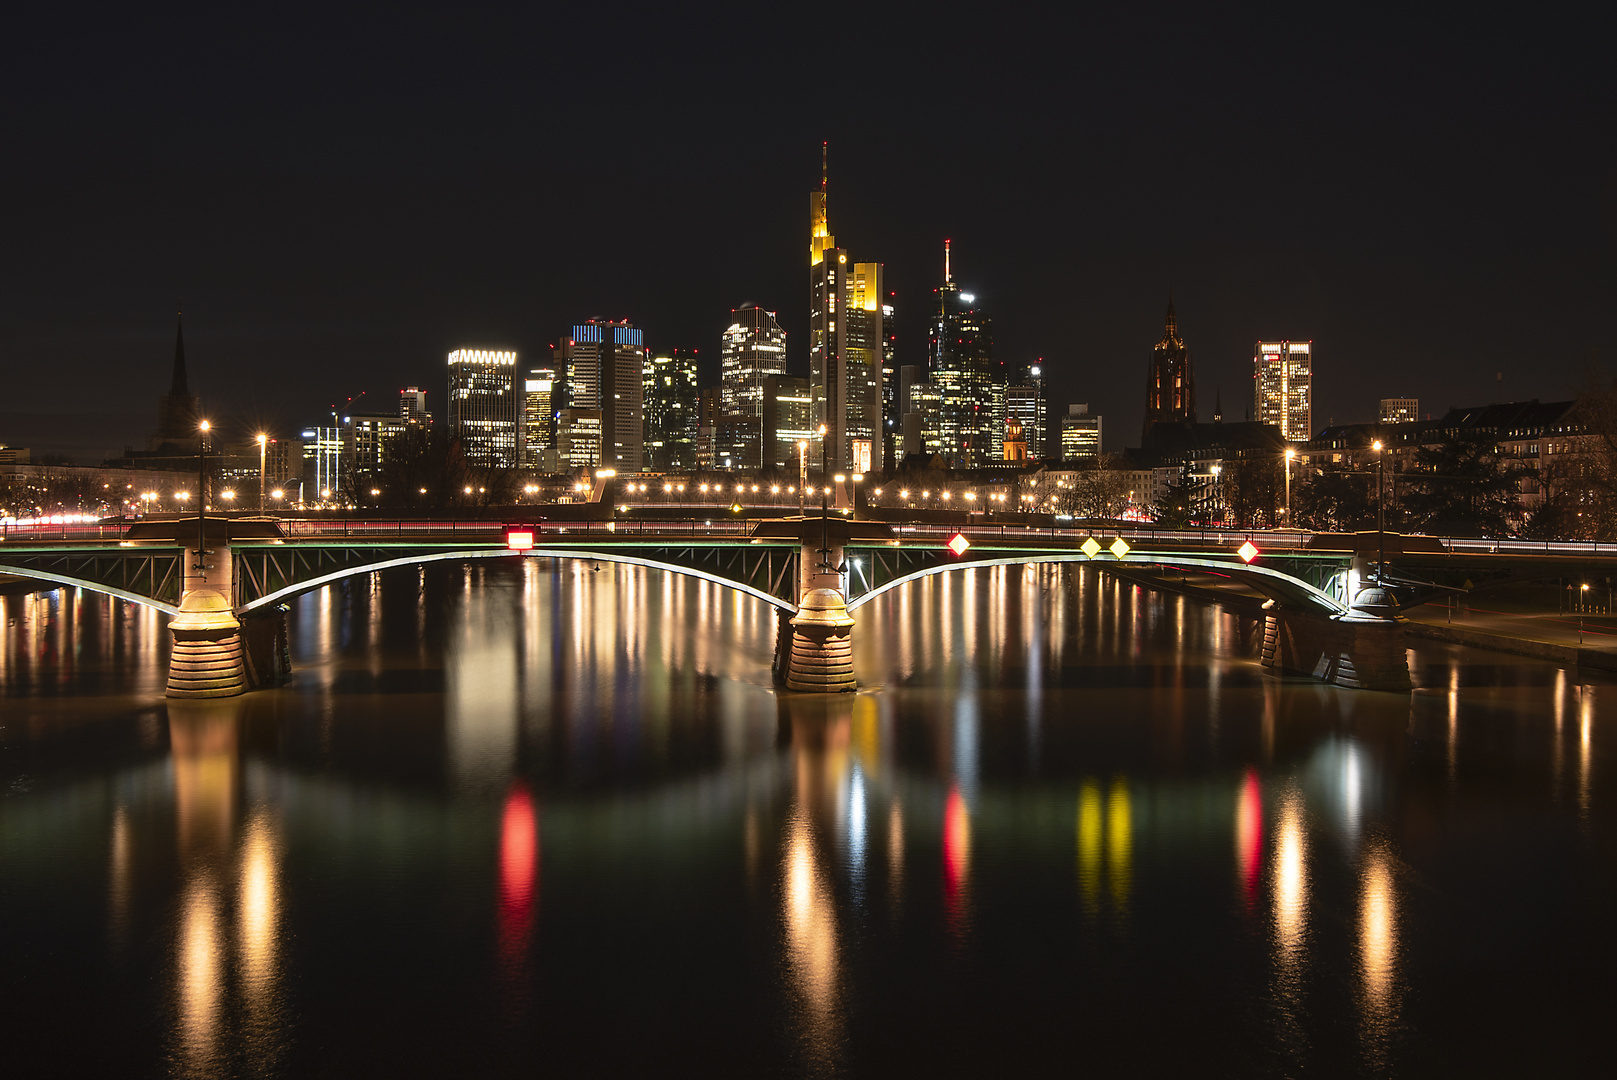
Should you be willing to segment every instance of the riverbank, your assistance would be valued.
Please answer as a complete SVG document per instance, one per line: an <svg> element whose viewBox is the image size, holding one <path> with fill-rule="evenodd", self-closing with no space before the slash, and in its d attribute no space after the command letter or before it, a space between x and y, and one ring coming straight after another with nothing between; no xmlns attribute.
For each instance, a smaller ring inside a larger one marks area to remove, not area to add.
<svg viewBox="0 0 1617 1080"><path fill-rule="evenodd" d="M1422 605L1405 612L1406 634L1419 639L1491 650L1571 666L1617 672L1617 619L1607 615L1579 616L1575 613L1547 612L1502 598L1483 599L1488 607ZM1260 613L1266 597L1237 581L1223 576L1176 569L1154 573L1145 567L1108 565L1106 569L1119 577L1156 590L1187 595L1253 615Z"/></svg>

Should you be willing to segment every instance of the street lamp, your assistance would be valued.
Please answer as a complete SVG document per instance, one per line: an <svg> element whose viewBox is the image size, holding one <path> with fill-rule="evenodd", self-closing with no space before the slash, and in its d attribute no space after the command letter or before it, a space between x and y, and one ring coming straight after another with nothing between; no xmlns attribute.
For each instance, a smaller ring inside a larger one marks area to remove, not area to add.
<svg viewBox="0 0 1617 1080"><path fill-rule="evenodd" d="M267 444L268 438L267 433L260 432L256 437L256 441L260 447L261 464L260 487L260 515L265 512L265 491L267 484Z"/></svg>
<svg viewBox="0 0 1617 1080"><path fill-rule="evenodd" d="M1292 447L1287 447L1284 452L1285 466L1285 523L1288 528L1292 528L1291 499L1291 462L1296 456L1296 450Z"/></svg>
<svg viewBox="0 0 1617 1080"><path fill-rule="evenodd" d="M1385 460L1382 440L1375 440L1372 445L1378 456L1377 492L1378 528L1378 562L1376 572L1376 583L1381 585L1385 558L1385 523L1383 486L1384 482Z"/></svg>
<svg viewBox="0 0 1617 1080"><path fill-rule="evenodd" d="M806 450L808 444L806 440L799 440L798 444L800 464L799 500L800 504L800 516L805 515L804 500L806 489Z"/></svg>
<svg viewBox="0 0 1617 1080"><path fill-rule="evenodd" d="M208 420L202 419L199 424L199 470L197 563L194 569L200 572L205 569L204 557L205 541L205 512L207 501L206 474L206 459L207 437L212 425Z"/></svg>

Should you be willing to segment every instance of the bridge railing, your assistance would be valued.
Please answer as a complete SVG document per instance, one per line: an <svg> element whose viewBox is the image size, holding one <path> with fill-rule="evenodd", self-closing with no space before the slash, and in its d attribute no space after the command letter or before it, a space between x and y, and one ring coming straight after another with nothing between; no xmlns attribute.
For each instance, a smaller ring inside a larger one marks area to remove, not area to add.
<svg viewBox="0 0 1617 1080"><path fill-rule="evenodd" d="M900 539L946 539L958 530L975 542L995 540L1080 542L1091 534L1102 540L1120 535L1133 546L1160 544L1238 547L1248 539L1263 552L1303 551L1315 534L1307 532L1229 529L1166 529L1130 523L1118 526L1030 525L980 520L962 526L933 524L893 524ZM520 509L501 520L407 516L388 518L330 516L277 519L287 536L373 538L421 536L492 539L523 518ZM553 536L630 537L641 535L731 537L747 534L753 522L718 508L713 514L677 519L638 519L631 513L611 521L543 522L539 539L543 542ZM1438 537L1443 549L1453 553L1576 556L1617 554L1617 542L1465 538ZM0 542L117 542L132 520L92 522L17 522L0 520ZM544 509L534 507L535 519Z"/></svg>

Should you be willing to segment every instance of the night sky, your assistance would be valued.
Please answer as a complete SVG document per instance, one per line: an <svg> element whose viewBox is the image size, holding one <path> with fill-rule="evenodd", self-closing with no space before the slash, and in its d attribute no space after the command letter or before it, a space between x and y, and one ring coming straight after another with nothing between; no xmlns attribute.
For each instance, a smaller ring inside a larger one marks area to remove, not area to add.
<svg viewBox="0 0 1617 1080"><path fill-rule="evenodd" d="M1083 400L1105 415L1108 449L1138 442L1146 364L1171 288L1195 366L1203 420L1221 389L1226 419L1243 419L1250 404L1252 345L1260 336L1315 340L1316 425L1370 419L1380 396L1418 395L1424 412L1494 400L1572 397L1592 364L1617 368L1608 332L1617 286L1617 85L1610 55L1613 25L1524 6L1432 13L1287 7L1246 14L1139 3L1055 18L984 4L882 13L870 5L523 7L505 13L394 2L339 15L331 8L40 5L8 19L0 65L0 190L5 206L0 285L0 441L96 458L149 435L171 363L175 299L183 294L192 385L219 421L287 433L362 390L390 410L398 387L419 382L441 413L445 352L460 345L508 346L539 360L574 321L593 315L633 318L654 348L698 347L715 381L718 341L732 308L749 299L780 313L795 369L807 370L807 193L819 183L820 141L830 141L832 231L856 259L884 261L900 312L899 363L924 362L926 315L950 236L957 279L991 312L1001 360L1047 359L1056 409Z"/></svg>

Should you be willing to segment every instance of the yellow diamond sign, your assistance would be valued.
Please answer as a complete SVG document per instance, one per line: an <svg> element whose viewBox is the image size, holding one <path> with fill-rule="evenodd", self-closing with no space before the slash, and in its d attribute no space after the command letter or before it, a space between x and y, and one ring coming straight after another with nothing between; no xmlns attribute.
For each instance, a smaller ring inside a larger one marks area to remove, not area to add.
<svg viewBox="0 0 1617 1080"><path fill-rule="evenodd" d="M1101 546L1093 536L1089 536L1086 540L1080 547L1087 557L1094 558L1101 551Z"/></svg>
<svg viewBox="0 0 1617 1080"><path fill-rule="evenodd" d="M1238 550L1238 554L1244 562L1249 563L1259 554L1259 550L1248 539Z"/></svg>
<svg viewBox="0 0 1617 1080"><path fill-rule="evenodd" d="M1109 550L1120 560L1131 550L1130 547L1122 537L1118 536L1110 546Z"/></svg>

